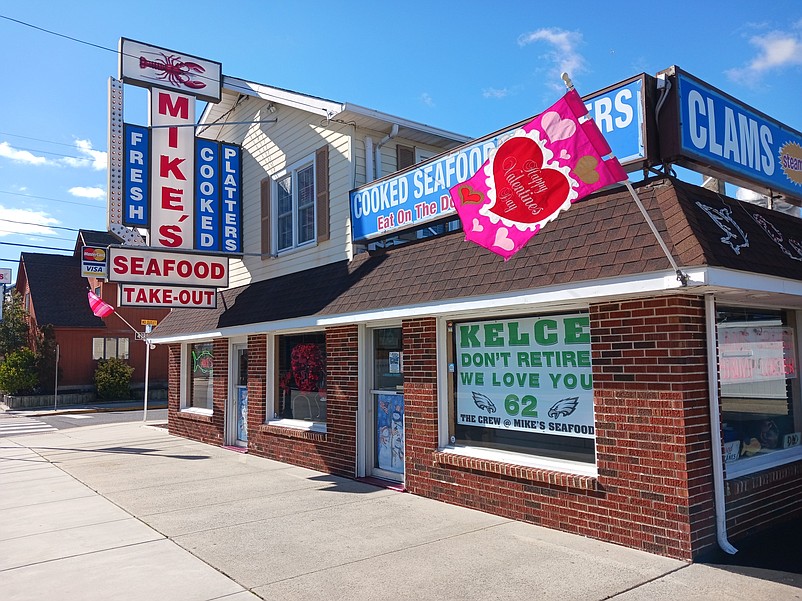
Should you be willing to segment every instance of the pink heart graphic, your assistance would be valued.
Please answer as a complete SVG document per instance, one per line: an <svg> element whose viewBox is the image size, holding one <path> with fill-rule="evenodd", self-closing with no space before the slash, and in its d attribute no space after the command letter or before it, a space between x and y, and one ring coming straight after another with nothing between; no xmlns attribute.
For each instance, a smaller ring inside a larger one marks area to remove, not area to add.
<svg viewBox="0 0 802 601"><path fill-rule="evenodd" d="M530 138L522 137L515 137L506 141L498 148L493 163L493 177L496 190L496 199L494 204L489 210L500 217L523 224L537 223L549 217L563 205L571 188L569 182L563 173L554 169L542 168L543 154L537 143Z"/></svg>
<svg viewBox="0 0 802 601"><path fill-rule="evenodd" d="M479 221L478 218L473 218L472 225L472 231L475 232L480 232L484 231L484 228Z"/></svg>
<svg viewBox="0 0 802 601"><path fill-rule="evenodd" d="M567 150L563 148L560 153L559 158L567 161L571 159L571 155L567 152Z"/></svg>
<svg viewBox="0 0 802 601"><path fill-rule="evenodd" d="M515 245L514 241L507 236L508 232L506 228L502 227L497 230L495 238L493 245L507 251L512 251Z"/></svg>
<svg viewBox="0 0 802 601"><path fill-rule="evenodd" d="M541 124L543 129L549 137L552 142L567 139L574 135L576 130L576 126L574 122L568 119L562 119L558 112L550 111L542 115Z"/></svg>

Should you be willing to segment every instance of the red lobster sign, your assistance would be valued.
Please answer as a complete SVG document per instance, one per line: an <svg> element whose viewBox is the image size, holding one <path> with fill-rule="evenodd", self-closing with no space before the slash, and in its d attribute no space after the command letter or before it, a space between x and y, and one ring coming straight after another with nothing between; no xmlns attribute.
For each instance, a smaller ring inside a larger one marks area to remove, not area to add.
<svg viewBox="0 0 802 601"><path fill-rule="evenodd" d="M219 102L221 98L222 68L219 62L209 60L127 39L120 38L120 78L123 82L147 88L159 87L193 95L199 99L214 103Z"/></svg>
<svg viewBox="0 0 802 601"><path fill-rule="evenodd" d="M191 79L192 75L190 72L194 72L200 74L205 72L205 68L196 62L188 61L182 61L179 55L170 55L160 52L148 54L156 54L162 57L155 60L150 60L143 56L139 57L139 65L141 69L152 68L158 73L157 78L163 80L169 81L172 85L179 87L184 86L193 89L201 89L207 87L205 82Z"/></svg>

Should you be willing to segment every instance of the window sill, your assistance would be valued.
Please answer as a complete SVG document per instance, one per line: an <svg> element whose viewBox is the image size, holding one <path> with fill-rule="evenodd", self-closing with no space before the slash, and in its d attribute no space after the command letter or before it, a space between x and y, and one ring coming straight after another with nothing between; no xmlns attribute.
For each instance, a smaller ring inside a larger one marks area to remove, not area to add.
<svg viewBox="0 0 802 601"><path fill-rule="evenodd" d="M278 251L277 250L273 256L276 258L280 258L292 255L296 253L302 252L305 250L316 248L318 246L317 239L298 246L293 247Z"/></svg>
<svg viewBox="0 0 802 601"><path fill-rule="evenodd" d="M435 459L438 463L538 482L584 490L596 490L600 487L597 479L598 473L596 465L570 461L536 457L502 451L463 446L448 446L440 449L435 455Z"/></svg>
<svg viewBox="0 0 802 601"><path fill-rule="evenodd" d="M282 419L268 421L259 427L259 432L275 434L295 438L302 438L312 440L325 440L327 433L326 423L317 422L309 422L300 420Z"/></svg>
<svg viewBox="0 0 802 601"><path fill-rule="evenodd" d="M763 455L747 458L725 463L726 475L726 480L730 480L753 474L757 472L779 467L797 461L802 460L802 446L797 446L787 449L779 450Z"/></svg>
<svg viewBox="0 0 802 601"><path fill-rule="evenodd" d="M178 416L185 419L207 422L212 422L213 410L197 408L184 408L179 411Z"/></svg>

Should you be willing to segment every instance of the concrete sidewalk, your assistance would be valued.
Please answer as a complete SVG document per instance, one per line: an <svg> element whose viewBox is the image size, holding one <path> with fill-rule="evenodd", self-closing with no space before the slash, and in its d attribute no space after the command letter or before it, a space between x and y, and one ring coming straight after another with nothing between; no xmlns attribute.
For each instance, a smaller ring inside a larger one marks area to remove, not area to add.
<svg viewBox="0 0 802 601"><path fill-rule="evenodd" d="M0 577L3 601L57 599L88 601L114 599L148 600L343 599L538 599L631 601L660 599L705 600L802 599L802 577L794 574L686 563L473 511L179 438L157 426L129 423L76 428L50 433L0 439Z"/></svg>

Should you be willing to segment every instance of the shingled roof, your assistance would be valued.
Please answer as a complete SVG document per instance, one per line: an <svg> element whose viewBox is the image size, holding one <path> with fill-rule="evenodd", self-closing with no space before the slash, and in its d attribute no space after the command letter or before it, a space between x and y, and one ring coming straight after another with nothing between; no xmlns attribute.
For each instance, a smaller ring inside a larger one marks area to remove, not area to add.
<svg viewBox="0 0 802 601"><path fill-rule="evenodd" d="M158 329L158 337L216 331L222 328L308 316L338 315L486 295L528 291L543 287L660 272L672 268L630 194L621 188L580 201L537 235L509 262L466 240L461 232L374 253L361 253L349 262L340 262L220 292L217 309L206 311L175 309ZM778 235L802 240L802 220L722 196L711 191L662 178L638 184L638 194L680 268L715 266L802 280L802 254L796 259L784 252L760 224L761 217L776 228ZM735 232L740 228L750 244L736 250L721 239L729 234L711 217L710 207L718 209L720 218L730 212L737 224L728 226Z"/></svg>
<svg viewBox="0 0 802 601"><path fill-rule="evenodd" d="M37 323L41 326L48 324L58 327L91 328L106 328L103 320L94 316L89 307L87 300L87 282L81 275L81 264L79 256L23 252L21 256L21 266L25 270Z"/></svg>
<svg viewBox="0 0 802 601"><path fill-rule="evenodd" d="M80 251L82 246L105 247L112 245L120 244L121 240L111 233L104 231L80 229L76 241L75 253L77 254Z"/></svg>

